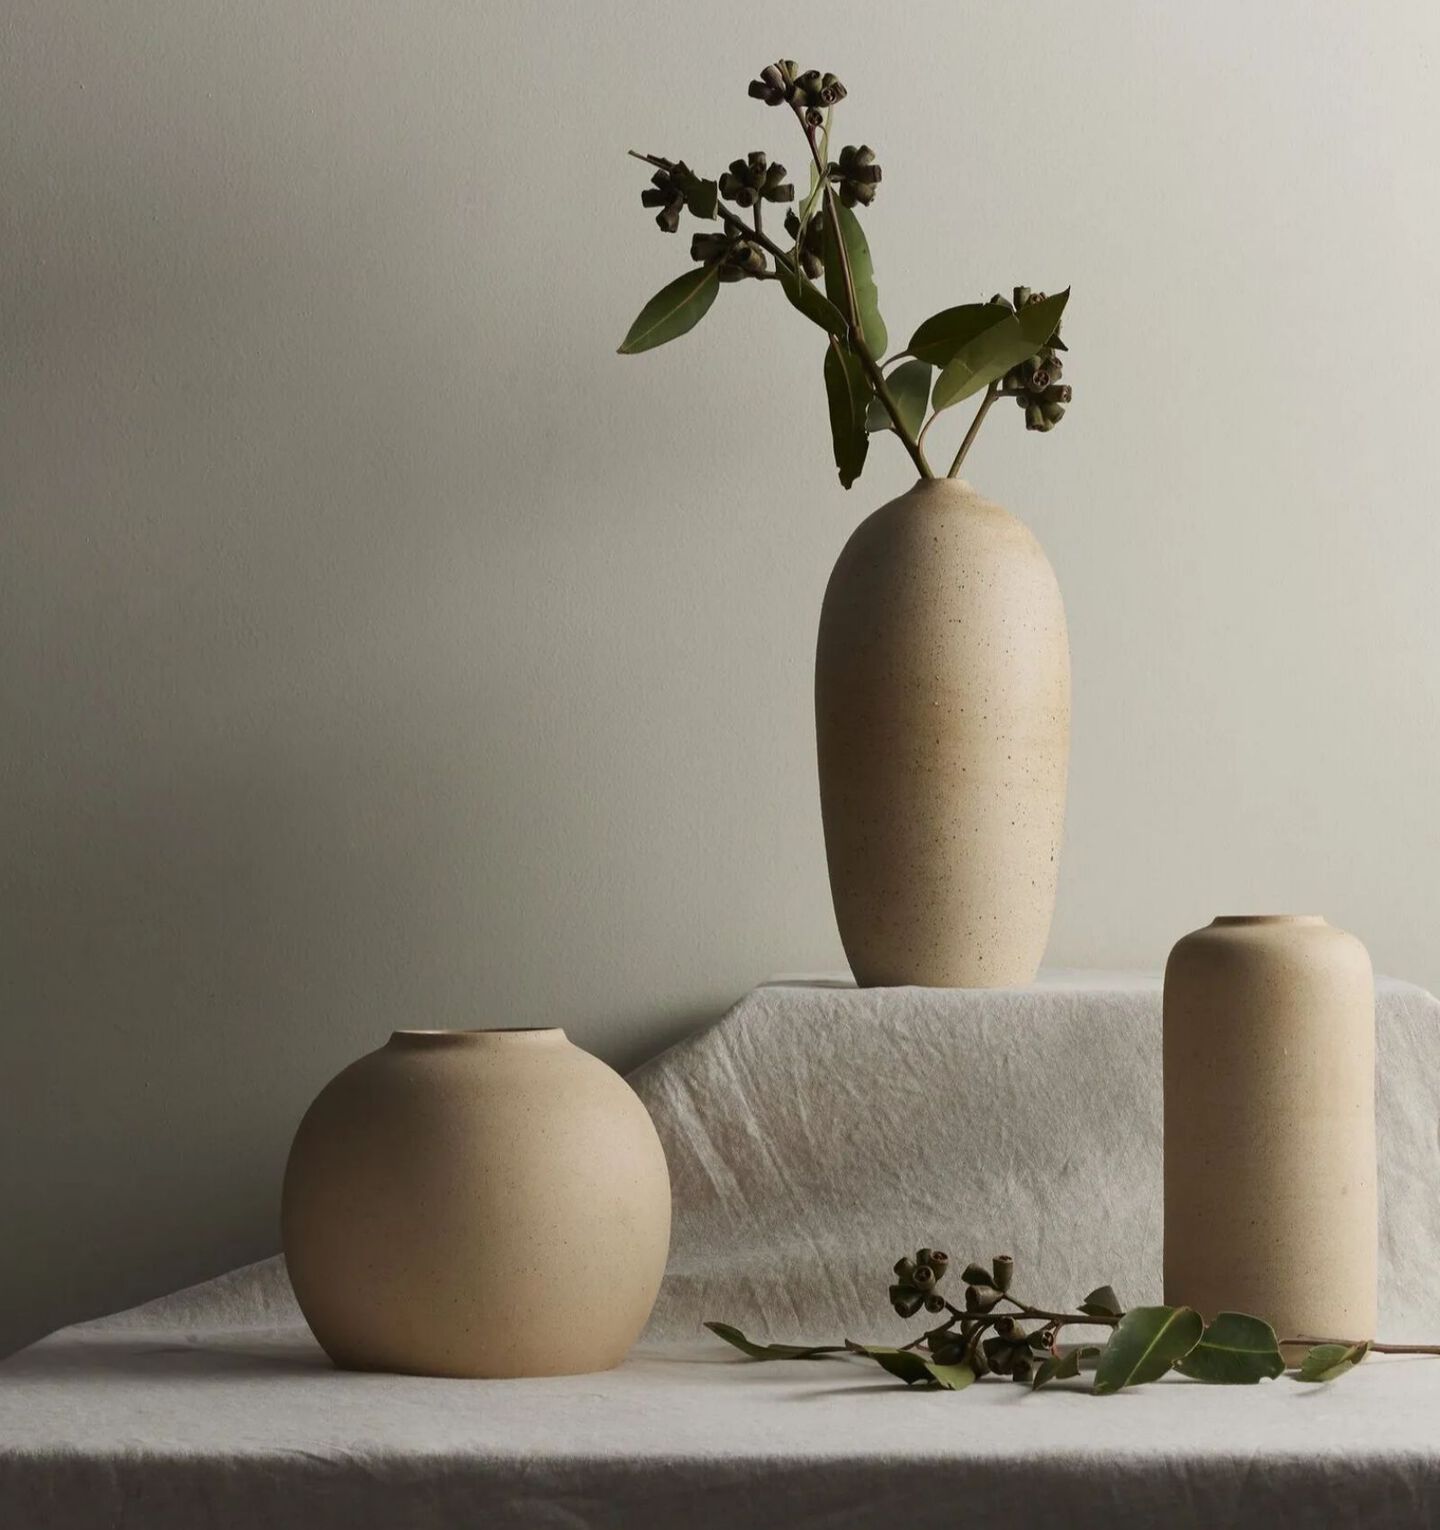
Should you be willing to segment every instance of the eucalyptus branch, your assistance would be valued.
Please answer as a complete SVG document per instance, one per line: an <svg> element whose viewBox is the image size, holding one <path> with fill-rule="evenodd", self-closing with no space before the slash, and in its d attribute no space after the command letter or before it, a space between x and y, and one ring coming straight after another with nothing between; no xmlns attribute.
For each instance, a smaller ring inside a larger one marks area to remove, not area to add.
<svg viewBox="0 0 1440 1530"><path fill-rule="evenodd" d="M641 310L618 349L634 355L674 341L696 327L731 283L780 279L789 303L828 336L824 377L835 462L842 485L849 488L861 474L875 429L891 427L922 478L935 478L924 441L936 414L924 419L933 376L937 412L972 382L990 385L949 473L955 477L995 397L1005 393L1023 407L1027 429L1048 432L1064 414L1072 390L1061 382L1059 323L1069 289L1051 298L1016 287L1012 303L1001 298L944 309L921 324L904 350L882 360L884 330L868 245L852 209L872 206L883 176L874 150L866 144L843 144L831 160L832 112L848 95L836 75L781 60L766 65L748 86L748 95L770 107L787 107L802 128L812 169L809 191L783 219L790 248L767 232L763 203L796 204L797 192L784 167L756 149L736 158L713 180L678 160L630 150L654 172L639 198L663 233L676 234L686 213L703 224L688 245L692 267L660 289ZM909 359L896 373L893 386L886 372Z"/></svg>
<svg viewBox="0 0 1440 1530"><path fill-rule="evenodd" d="M888 1299L898 1315L905 1319L923 1312L945 1320L899 1348L864 1345L803 1346L757 1344L729 1325L708 1322L706 1326L755 1360L810 1359L830 1355L864 1355L903 1381L958 1391L985 1376L1001 1376L1028 1383L1033 1390L1056 1380L1080 1377L1082 1366L1094 1369L1093 1392L1103 1394L1152 1381L1173 1370L1198 1383L1243 1384L1276 1378L1291 1368L1297 1382L1335 1381L1372 1353L1440 1356L1440 1344L1408 1344L1309 1337L1278 1339L1272 1326L1261 1319L1228 1311L1207 1324L1195 1310L1178 1305L1123 1309L1111 1286L1095 1288L1072 1312L1044 1307L1013 1294L1014 1259L999 1254L987 1265L969 1263L963 1270L964 1300L959 1306L938 1293L951 1261L944 1252L925 1247L896 1262ZM1107 1343L1060 1348L1060 1331L1071 1326L1110 1328ZM1307 1351L1297 1368L1288 1367L1283 1351L1304 1347Z"/></svg>

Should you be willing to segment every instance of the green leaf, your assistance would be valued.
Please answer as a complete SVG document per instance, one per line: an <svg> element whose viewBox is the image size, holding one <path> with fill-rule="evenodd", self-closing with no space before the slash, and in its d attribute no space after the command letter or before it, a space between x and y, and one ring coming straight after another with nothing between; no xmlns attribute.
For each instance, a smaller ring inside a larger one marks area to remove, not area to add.
<svg viewBox="0 0 1440 1530"><path fill-rule="evenodd" d="M687 272L662 289L643 308L618 349L620 354L636 354L678 338L695 326L713 304L719 288L719 271L716 265L706 265Z"/></svg>
<svg viewBox="0 0 1440 1530"><path fill-rule="evenodd" d="M832 335L844 336L847 326L843 315L816 285L803 277L798 270L792 275L782 267L779 273L779 282L791 304L804 315Z"/></svg>
<svg viewBox="0 0 1440 1530"><path fill-rule="evenodd" d="M1370 1349L1369 1340L1348 1346L1334 1343L1316 1345L1307 1352L1295 1379L1302 1382L1328 1382L1339 1378L1351 1370L1366 1357Z"/></svg>
<svg viewBox="0 0 1440 1530"><path fill-rule="evenodd" d="M937 412L952 406L1000 379L1005 373L1043 348L1058 324L1069 295L1069 289L1023 308L1017 314L1006 314L1000 322L985 329L960 348L942 370L935 384L932 403Z"/></svg>
<svg viewBox="0 0 1440 1530"><path fill-rule="evenodd" d="M927 1359L925 1363L927 1371L934 1382L946 1390L962 1390L969 1386L977 1379L975 1371L967 1364L941 1365Z"/></svg>
<svg viewBox="0 0 1440 1530"><path fill-rule="evenodd" d="M847 1346L802 1346L782 1344L759 1344L750 1340L737 1328L721 1322L707 1321L703 1326L754 1360L787 1360L810 1359L845 1352Z"/></svg>
<svg viewBox="0 0 1440 1530"><path fill-rule="evenodd" d="M1032 1378L1031 1389L1036 1390L1054 1380L1075 1378L1081 1374L1082 1361L1093 1358L1102 1352L1099 1345L1087 1345L1073 1348L1044 1360L1037 1368Z"/></svg>
<svg viewBox="0 0 1440 1530"><path fill-rule="evenodd" d="M1154 1306L1131 1309L1115 1328L1100 1358L1093 1389L1096 1394L1114 1393L1126 1386L1143 1384L1157 1379L1191 1351L1202 1336L1204 1325L1199 1313L1187 1307Z"/></svg>
<svg viewBox="0 0 1440 1530"><path fill-rule="evenodd" d="M1123 1315L1124 1310L1113 1288L1108 1285L1103 1285L1088 1294L1078 1308L1080 1312L1094 1316L1109 1316L1118 1317Z"/></svg>
<svg viewBox="0 0 1440 1530"><path fill-rule="evenodd" d="M847 1340L847 1346L851 1352L864 1355L872 1359L890 1374L910 1385L921 1384L933 1385L948 1390L962 1390L972 1384L976 1378L973 1370L968 1364L950 1365L939 1365L915 1351L886 1347L864 1345Z"/></svg>
<svg viewBox="0 0 1440 1530"><path fill-rule="evenodd" d="M929 398L932 370L928 362L909 360L896 367L887 377L887 384L905 423L912 435L917 434L923 421ZM871 400L865 422L868 431L894 428L889 412L876 394Z"/></svg>
<svg viewBox="0 0 1440 1530"><path fill-rule="evenodd" d="M932 1380L926 1360L915 1351L886 1347L864 1345L847 1340L847 1347L851 1352L868 1356L890 1374L910 1385L920 1382L928 1382Z"/></svg>
<svg viewBox="0 0 1440 1530"><path fill-rule="evenodd" d="M864 424L871 394L871 386L858 357L838 339L832 337L826 354L824 374L829 406L834 454L842 485L848 489L861 474L868 450L868 437Z"/></svg>
<svg viewBox="0 0 1440 1530"><path fill-rule="evenodd" d="M862 337L874 356L883 356L888 344L888 333L878 307L878 295L869 248L862 228L854 213L837 201L827 203L824 259L826 291L831 301L843 313L849 312L846 284L837 239L842 239L854 286L859 327Z"/></svg>
<svg viewBox="0 0 1440 1530"><path fill-rule="evenodd" d="M1225 1384L1250 1384L1280 1376L1285 1368L1273 1327L1263 1320L1242 1313L1219 1313L1206 1328L1199 1342L1176 1367L1183 1374L1197 1381Z"/></svg>
<svg viewBox="0 0 1440 1530"><path fill-rule="evenodd" d="M950 362L962 347L1004 319L1013 316L1005 305L996 303L976 303L957 306L940 312L922 323L911 338L908 349L912 356L942 368Z"/></svg>

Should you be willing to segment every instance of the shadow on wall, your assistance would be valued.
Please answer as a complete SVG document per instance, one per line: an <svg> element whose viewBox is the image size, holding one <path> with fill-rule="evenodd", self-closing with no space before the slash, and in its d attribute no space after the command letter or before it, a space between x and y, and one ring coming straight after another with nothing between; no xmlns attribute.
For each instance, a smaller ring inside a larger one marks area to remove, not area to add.
<svg viewBox="0 0 1440 1530"><path fill-rule="evenodd" d="M518 743L476 748L476 715L501 735L524 733L523 697L492 687L481 620L466 696L429 694L425 578L467 538L474 554L474 490L501 455L533 450L522 428L476 433L474 387L452 377L457 345L432 314L396 311L394 260L335 267L335 248L378 249L376 229L344 220L386 218L387 187L340 184L317 211L247 203L263 180L239 174L213 183L208 159L179 142L116 167L86 161L38 166L63 195L40 216L14 291L19 363L0 391L10 437L25 446L7 466L7 586L0 604L0 688L10 735L0 807L4 1017L0 1035L0 1354L60 1324L153 1296L276 1250L279 1175L298 1116L326 1078L414 1015L417 995L439 990L437 1024L467 1023L444 1005L469 991L475 973L447 968L504 954L494 896L470 885L482 873L502 888L523 851L523 836L485 807L514 801L527 756ZM605 810L594 800L564 805L582 818Z"/></svg>

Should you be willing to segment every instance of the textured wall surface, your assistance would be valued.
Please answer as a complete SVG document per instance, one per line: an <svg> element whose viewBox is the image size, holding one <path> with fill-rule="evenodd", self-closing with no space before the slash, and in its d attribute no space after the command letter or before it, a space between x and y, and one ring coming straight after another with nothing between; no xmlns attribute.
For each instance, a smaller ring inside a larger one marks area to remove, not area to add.
<svg viewBox="0 0 1440 1530"><path fill-rule="evenodd" d="M839 71L849 87L840 140L876 146L886 178L868 225L891 330L1014 283L1071 284L1072 415L1045 439L997 409L966 471L1045 542L1068 600L1076 686L1071 807L1052 962L1157 969L1173 937L1222 910L1319 910L1367 939L1379 969L1435 986L1440 700L1436 423L1436 10L1429 2L913 5L402 3L398 0L18 0L0 18L0 937L0 1347L273 1250L278 1176L294 1122L323 1080L398 1024L554 1023L621 1066L656 1051L772 971L838 967L815 794L810 686L815 626L826 574L852 524L910 481L904 454L883 439L848 497L830 465L817 338L770 287L729 288L698 332L648 357L613 354L641 302L688 263L638 206L641 147L712 169L756 146L799 166L794 126L744 96L747 79L778 52Z"/></svg>

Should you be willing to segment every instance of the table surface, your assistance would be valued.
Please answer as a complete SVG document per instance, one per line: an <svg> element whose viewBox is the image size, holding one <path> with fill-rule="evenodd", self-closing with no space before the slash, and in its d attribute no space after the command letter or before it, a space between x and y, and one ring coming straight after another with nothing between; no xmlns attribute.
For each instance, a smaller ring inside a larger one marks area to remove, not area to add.
<svg viewBox="0 0 1440 1530"><path fill-rule="evenodd" d="M66 1333L30 1349L0 1370L0 1522L8 1526L347 1526L680 1526L698 1530L753 1526L955 1526L967 1512L1025 1526L1433 1525L1440 1521L1440 1360L1379 1357L1328 1387L1279 1380L1248 1388L1211 1388L1177 1378L1105 1399L1089 1395L1085 1378L1035 1393L1009 1382L985 1381L960 1394L908 1390L862 1360L750 1363L717 1343L641 1347L618 1371L587 1377L481 1383L336 1373L305 1332L288 1328L186 1338L152 1333Z"/></svg>
<svg viewBox="0 0 1440 1530"><path fill-rule="evenodd" d="M1132 1305L1156 1294L1159 1256L1158 982L1074 974L1013 993L870 990L801 983L759 988L719 1023L647 1065L632 1078L667 1144L676 1203L671 1267L646 1341L618 1371L576 1378L476 1383L335 1372L302 1326L280 1261L268 1261L120 1316L66 1330L0 1365L0 1527L306 1527L727 1527L951 1526L989 1515L1007 1526L1440 1525L1440 1358L1377 1358L1329 1387L1281 1379L1251 1388L1211 1388L1176 1378L1107 1399L1090 1396L1084 1380L1037 1393L991 1380L957 1394L910 1391L861 1359L754 1364L702 1332L703 1318L728 1319L761 1338L892 1342L913 1335L885 1309L888 1264L915 1241L947 1244L956 1261L1011 1247L1020 1288L1061 1302L1109 1279ZM1378 987L1382 1208L1382 1332L1440 1340L1440 1004L1417 988L1383 980Z"/></svg>

